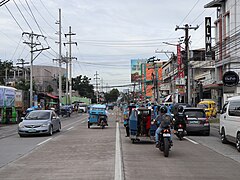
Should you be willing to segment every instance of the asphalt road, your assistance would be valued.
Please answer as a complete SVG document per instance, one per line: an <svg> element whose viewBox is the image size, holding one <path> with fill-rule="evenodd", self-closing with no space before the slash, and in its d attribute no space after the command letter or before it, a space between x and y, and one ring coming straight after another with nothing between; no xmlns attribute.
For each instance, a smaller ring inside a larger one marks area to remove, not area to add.
<svg viewBox="0 0 240 180"><path fill-rule="evenodd" d="M173 147L168 158L164 157L162 152L157 149L152 141L148 140L133 144L129 138L125 137L125 129L120 121L119 134L116 130L116 121L121 120L116 114L116 110L110 111L109 126L102 130L98 127L87 128L87 114L73 116L62 121L64 127L60 133L55 133L52 137L46 136L38 137L20 138L17 134L5 137L0 139L0 163L2 166L0 169L0 179L7 180L19 179L20 180L27 179L31 180L46 179L77 179L102 180L123 179L127 180L166 179L219 179L239 179L240 173L240 161L238 160L239 154L233 145L225 145L221 143L218 134L217 129L211 128L211 136L203 136L195 135L189 136L181 142L173 135ZM119 145L117 142L119 138Z"/></svg>

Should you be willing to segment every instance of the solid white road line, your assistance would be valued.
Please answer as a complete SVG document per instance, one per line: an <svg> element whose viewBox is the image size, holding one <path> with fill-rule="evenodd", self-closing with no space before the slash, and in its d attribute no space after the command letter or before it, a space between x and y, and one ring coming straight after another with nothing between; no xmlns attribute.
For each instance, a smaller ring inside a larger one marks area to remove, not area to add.
<svg viewBox="0 0 240 180"><path fill-rule="evenodd" d="M194 144L200 144L186 137L183 138L187 140L188 140L188 141L193 143Z"/></svg>
<svg viewBox="0 0 240 180"><path fill-rule="evenodd" d="M116 140L115 155L115 176L114 180L122 180L123 177L122 172L122 157L121 153L120 140L119 122L117 122L116 125Z"/></svg>
<svg viewBox="0 0 240 180"><path fill-rule="evenodd" d="M47 142L53 138L48 138L48 139L36 145L39 146Z"/></svg>

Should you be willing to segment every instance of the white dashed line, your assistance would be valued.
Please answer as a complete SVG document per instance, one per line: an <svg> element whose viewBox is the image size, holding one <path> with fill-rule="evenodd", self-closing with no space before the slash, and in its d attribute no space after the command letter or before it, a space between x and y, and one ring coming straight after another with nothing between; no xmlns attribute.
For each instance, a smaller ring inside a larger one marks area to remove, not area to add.
<svg viewBox="0 0 240 180"><path fill-rule="evenodd" d="M194 144L200 144L186 137L183 138Z"/></svg>
<svg viewBox="0 0 240 180"><path fill-rule="evenodd" d="M74 128L73 126L69 128L66 130L70 130Z"/></svg>
<svg viewBox="0 0 240 180"><path fill-rule="evenodd" d="M48 138L48 139L36 145L39 146L47 142L53 138Z"/></svg>

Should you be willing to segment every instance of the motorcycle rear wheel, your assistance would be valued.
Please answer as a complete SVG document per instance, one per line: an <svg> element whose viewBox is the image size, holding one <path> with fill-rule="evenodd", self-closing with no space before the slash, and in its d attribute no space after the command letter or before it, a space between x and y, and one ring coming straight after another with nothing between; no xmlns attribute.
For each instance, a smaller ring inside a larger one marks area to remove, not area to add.
<svg viewBox="0 0 240 180"><path fill-rule="evenodd" d="M167 157L169 156L169 147L170 143L169 145L169 139L165 138L164 139L164 156Z"/></svg>

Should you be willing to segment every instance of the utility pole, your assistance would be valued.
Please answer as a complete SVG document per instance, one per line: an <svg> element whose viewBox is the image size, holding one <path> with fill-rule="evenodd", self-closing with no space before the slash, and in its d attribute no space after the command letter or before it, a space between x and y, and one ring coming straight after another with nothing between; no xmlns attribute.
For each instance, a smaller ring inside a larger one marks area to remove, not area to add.
<svg viewBox="0 0 240 180"><path fill-rule="evenodd" d="M62 47L61 34L62 36L61 27L61 9L59 9L59 20L55 23L59 25L59 29L58 33L59 37L59 41L55 43L58 43L59 45L59 58L57 59L53 59L59 62L58 74L59 78L59 88L58 86L59 92L59 108L61 107L62 97L62 75L61 70L63 58L62 60Z"/></svg>
<svg viewBox="0 0 240 180"><path fill-rule="evenodd" d="M17 60L21 62L20 63L16 63L16 65L20 64L22 66L24 79L26 82L26 73L24 65L27 64L29 64L29 62L25 62L25 60L23 59L19 59Z"/></svg>
<svg viewBox="0 0 240 180"><path fill-rule="evenodd" d="M184 27L182 27L176 26L175 31L179 30L177 29L181 29L185 30L185 41L184 39L185 45L185 54L186 54L184 66L184 72L186 79L186 97L185 101L189 104L191 105L192 103L192 95L191 84L190 75L191 71L189 67L189 38L190 40L189 34L189 30L192 29L196 30L200 27L198 25L195 27L190 26L192 25L185 24Z"/></svg>
<svg viewBox="0 0 240 180"><path fill-rule="evenodd" d="M39 37L41 37L45 39L46 37L42 35L36 34L32 32L31 33L25 32L24 33L23 31L22 36L24 35L28 35L29 39L30 37L30 42L22 42L24 43L28 45L29 45L30 49L31 56L30 65L30 107L34 106L33 105L33 62L43 50L46 50L50 48L50 47L38 49L37 46L40 46L41 44L39 41ZM39 52L35 57L34 56L34 52Z"/></svg>
<svg viewBox="0 0 240 180"><path fill-rule="evenodd" d="M99 80L101 79L97 76L99 75L96 70L96 74L93 75L95 76L94 80L96 80L96 96L97 104L99 102L99 98L98 89L98 84L99 86L98 80Z"/></svg>
<svg viewBox="0 0 240 180"><path fill-rule="evenodd" d="M72 35L76 35L76 33L72 33L71 30L71 26L69 26L69 33L64 35L66 36L65 37L69 36L69 42L63 44L66 45L64 44L69 44L69 70L70 68L69 75L70 76L69 79L70 79L69 84L70 100L70 105L72 102L72 59L77 59L76 57L72 57L71 46L72 44L76 44L77 46L77 42L72 42L72 38L71 40Z"/></svg>

